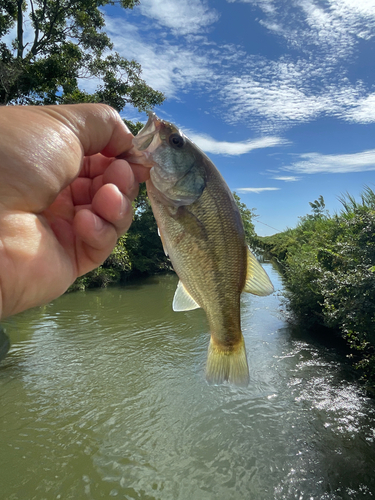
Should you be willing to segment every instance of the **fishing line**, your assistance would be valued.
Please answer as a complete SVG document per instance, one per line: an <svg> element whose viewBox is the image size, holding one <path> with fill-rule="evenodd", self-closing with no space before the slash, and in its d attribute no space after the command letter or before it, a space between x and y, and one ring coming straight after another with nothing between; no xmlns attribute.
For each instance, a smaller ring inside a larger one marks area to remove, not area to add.
<svg viewBox="0 0 375 500"><path fill-rule="evenodd" d="M273 229L278 232L283 232L279 230L265 223L264 223L261 221L257 219L256 218L256 222L258 222L268 227Z"/></svg>

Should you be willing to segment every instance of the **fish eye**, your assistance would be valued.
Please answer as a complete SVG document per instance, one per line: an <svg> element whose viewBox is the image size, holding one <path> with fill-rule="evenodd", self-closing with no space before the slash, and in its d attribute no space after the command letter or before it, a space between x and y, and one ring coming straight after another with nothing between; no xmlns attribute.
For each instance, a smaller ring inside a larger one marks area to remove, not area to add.
<svg viewBox="0 0 375 500"><path fill-rule="evenodd" d="M185 142L184 138L180 135L176 133L170 135L169 140L170 145L175 148L181 148L184 146Z"/></svg>

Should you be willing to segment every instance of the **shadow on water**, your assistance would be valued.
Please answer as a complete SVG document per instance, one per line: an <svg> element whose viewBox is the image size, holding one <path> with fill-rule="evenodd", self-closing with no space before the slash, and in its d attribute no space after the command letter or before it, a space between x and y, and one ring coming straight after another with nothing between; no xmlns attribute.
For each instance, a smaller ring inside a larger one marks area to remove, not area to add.
<svg viewBox="0 0 375 500"><path fill-rule="evenodd" d="M10 342L9 338L4 331L0 325L0 362L5 358L10 348Z"/></svg>
<svg viewBox="0 0 375 500"><path fill-rule="evenodd" d="M280 299L282 282L276 270L265 263L276 289L276 293L266 299L245 294L242 298L242 322L250 369L250 387L208 386L203 376L209 336L205 315L201 310L174 314L171 305L177 281L175 275L159 276L135 285L66 295L45 307L26 312L12 319L5 326L13 347L0 366L0 496L2 500L119 498L124 499L202 500L359 499L372 498L375 491L375 405L354 381L338 353L285 324Z"/></svg>

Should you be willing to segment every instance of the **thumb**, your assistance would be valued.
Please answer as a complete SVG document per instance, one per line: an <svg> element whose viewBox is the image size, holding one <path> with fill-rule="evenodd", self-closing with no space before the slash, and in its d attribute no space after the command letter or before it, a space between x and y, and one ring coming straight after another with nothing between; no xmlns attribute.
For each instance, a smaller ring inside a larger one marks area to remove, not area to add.
<svg viewBox="0 0 375 500"><path fill-rule="evenodd" d="M108 157L113 157L128 150L132 147L132 135L118 113L112 108L104 104L74 104L70 105L47 106L42 108L42 111L50 115L68 128L74 133L81 144L83 151L83 155L87 156L95 154L99 152Z"/></svg>

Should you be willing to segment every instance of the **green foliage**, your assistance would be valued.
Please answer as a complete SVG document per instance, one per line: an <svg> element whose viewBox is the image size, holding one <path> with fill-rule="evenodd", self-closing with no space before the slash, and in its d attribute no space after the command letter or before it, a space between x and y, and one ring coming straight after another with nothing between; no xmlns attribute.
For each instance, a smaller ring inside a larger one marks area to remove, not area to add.
<svg viewBox="0 0 375 500"><path fill-rule="evenodd" d="M130 131L134 136L143 128L144 124L141 122L137 122L135 123L125 119L123 119L124 123L126 124Z"/></svg>
<svg viewBox="0 0 375 500"><path fill-rule="evenodd" d="M232 193L240 213L244 228L246 240L249 245L253 246L257 246L258 237L255 232L255 228L253 223L253 219L257 217L256 213L254 208L250 209L246 206L246 204L241 202L240 197L234 192Z"/></svg>
<svg viewBox="0 0 375 500"><path fill-rule="evenodd" d="M323 197L310 204L314 213L301 218L298 226L293 230L268 238L269 249L281 257L280 248L285 248L283 261L289 308L296 318L309 326L325 326L343 337L352 351L351 358L369 387L375 387L375 193L367 187L358 202L348 194L341 199L343 210L332 217L326 212Z"/></svg>
<svg viewBox="0 0 375 500"><path fill-rule="evenodd" d="M298 242L295 235L296 231L292 229L288 229L287 231L270 236L264 237L258 237L258 246L266 252L268 253L279 262L285 261L288 252L294 249L298 246Z"/></svg>
<svg viewBox="0 0 375 500"><path fill-rule="evenodd" d="M133 274L153 274L172 269L168 259L165 255L159 235L156 222L152 212L151 206L147 196L145 184L140 185L140 191L135 204L135 213L133 222L128 232L127 247L132 265Z"/></svg>
<svg viewBox="0 0 375 500"><path fill-rule="evenodd" d="M90 288L105 287L112 283L119 281L119 274L115 271L109 268L104 268L103 266L99 266L98 268L80 277L69 287L68 292L77 291L83 291Z"/></svg>
<svg viewBox="0 0 375 500"><path fill-rule="evenodd" d="M102 265L90 272L78 278L71 286L68 291L84 290L90 288L101 287L105 287L112 283L117 283L125 280L131 274L132 266L126 246L127 235L120 237L115 248L111 254Z"/></svg>
<svg viewBox="0 0 375 500"><path fill-rule="evenodd" d="M0 39L15 28L16 35L11 47L0 41L0 104L53 104L87 102L104 102L119 110L129 103L142 111L161 103L164 99L163 94L150 88L141 77L141 66L133 60L129 61L112 51L113 44L103 29L105 25L104 16L100 9L106 5L118 4L124 8L132 8L140 2L136 0L29 0L0 0ZM97 78L101 82L93 93L86 93L78 88L79 79ZM28 15L33 32L33 41L25 44L23 28Z"/></svg>

